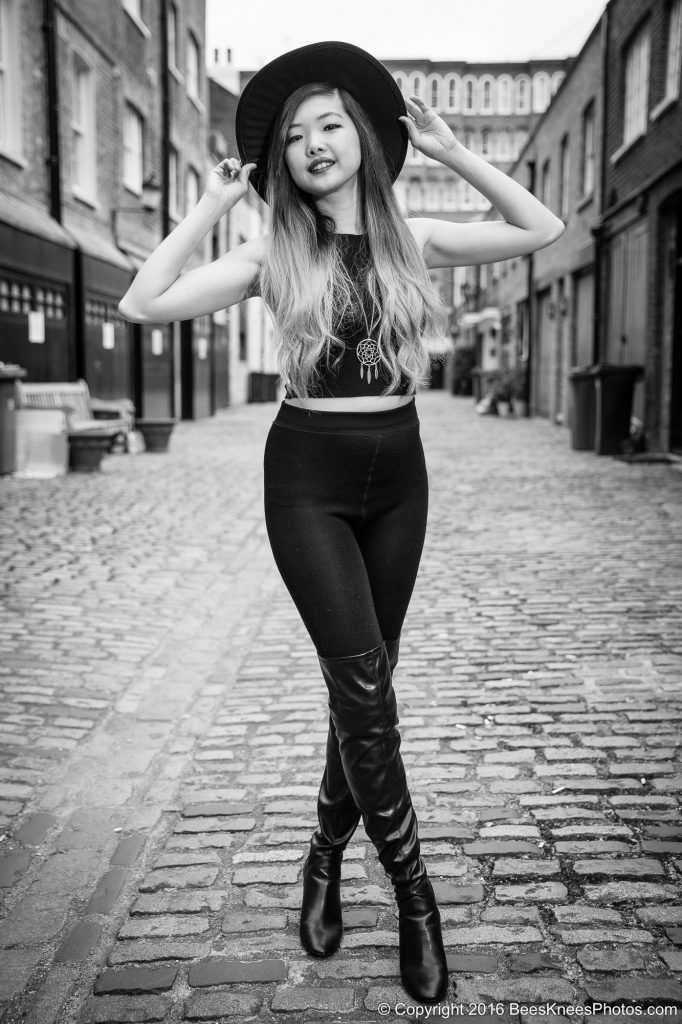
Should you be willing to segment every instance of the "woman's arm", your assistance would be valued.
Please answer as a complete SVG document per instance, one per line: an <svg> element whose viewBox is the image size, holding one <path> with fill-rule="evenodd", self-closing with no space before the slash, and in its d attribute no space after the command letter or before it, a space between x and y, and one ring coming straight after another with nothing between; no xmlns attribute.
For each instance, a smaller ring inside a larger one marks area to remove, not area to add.
<svg viewBox="0 0 682 1024"><path fill-rule="evenodd" d="M459 223L427 218L409 218L408 223L430 269L441 267L487 263L527 254L554 242L562 233L566 225L527 190L513 179L464 147L441 118L415 97L414 102L406 101L410 115L399 119L406 124L411 144L428 156L439 161L460 175L488 199L504 218L503 222L495 221Z"/></svg>
<svg viewBox="0 0 682 1024"><path fill-rule="evenodd" d="M255 165L247 164L242 169L238 160L230 159L223 162L211 171L205 192L197 204L146 260L119 304L121 316L134 322L165 322L188 319L223 309L245 297L258 272L263 258L265 242L262 238L248 241L209 264L181 274L184 265L207 233L224 214L242 198L248 187L248 175Z"/></svg>

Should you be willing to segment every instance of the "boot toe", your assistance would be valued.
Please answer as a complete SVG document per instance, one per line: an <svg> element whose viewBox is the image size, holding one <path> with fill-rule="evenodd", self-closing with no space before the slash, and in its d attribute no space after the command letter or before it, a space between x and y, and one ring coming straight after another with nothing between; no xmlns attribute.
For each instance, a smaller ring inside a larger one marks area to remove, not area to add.
<svg viewBox="0 0 682 1024"><path fill-rule="evenodd" d="M302 945L310 955L320 958L328 957L338 950L340 945L343 932L341 924L332 924L324 927L317 923L309 923L301 921L299 933Z"/></svg>

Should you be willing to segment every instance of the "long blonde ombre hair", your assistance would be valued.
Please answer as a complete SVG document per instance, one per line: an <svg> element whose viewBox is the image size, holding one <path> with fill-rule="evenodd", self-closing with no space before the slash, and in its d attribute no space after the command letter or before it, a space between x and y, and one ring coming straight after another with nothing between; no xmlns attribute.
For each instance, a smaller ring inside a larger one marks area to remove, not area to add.
<svg viewBox="0 0 682 1024"><path fill-rule="evenodd" d="M273 314L280 372L295 397L302 398L314 392L319 376L315 366L324 352L329 366L331 351L336 352L335 365L341 357L345 344L336 332L345 315L357 311L352 289L335 241L333 220L318 212L311 197L295 184L284 161L288 128L300 104L312 95L338 95L358 133L361 153L359 183L363 220L370 256L365 287L371 309L378 311L369 324L390 382L383 393L394 394L404 374L413 392L428 379L429 357L421 338L442 333L445 309L430 280L422 257L395 199L384 150L364 109L344 90L327 83L309 83L299 88L286 100L276 125L268 161L267 195L271 213L270 240L261 272L260 293Z"/></svg>

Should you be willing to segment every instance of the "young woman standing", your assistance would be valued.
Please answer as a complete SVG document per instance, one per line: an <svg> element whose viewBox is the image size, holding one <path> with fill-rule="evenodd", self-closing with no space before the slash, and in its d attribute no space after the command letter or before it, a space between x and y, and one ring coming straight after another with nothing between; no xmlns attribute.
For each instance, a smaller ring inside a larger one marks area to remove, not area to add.
<svg viewBox="0 0 682 1024"><path fill-rule="evenodd" d="M273 315L286 396L270 429L264 455L265 519L275 561L315 646L328 693L330 714L325 766L318 801L318 823L304 867L300 936L311 955L326 957L338 949L342 934L340 882L342 853L361 819L394 888L399 913L399 954L402 982L413 999L432 1004L446 997L448 978L438 909L420 852L418 830L402 760L392 673L398 658L400 633L414 585L425 537L428 484L414 395L429 371L424 338L440 331L442 308L428 277L428 269L491 262L527 254L556 240L564 224L520 185L466 149L437 114L416 97L405 101L387 69L367 52L344 42L322 42L291 51L267 65L250 80L239 99L236 129L241 160L227 159L212 171L200 202L147 259L120 305L122 315L137 322L180 321L221 309L260 293ZM465 224L402 216L391 188L405 159L407 143L469 182L497 208L503 221ZM181 274L187 259L214 224L246 194L249 180L271 208L270 236L251 239L209 265Z"/></svg>

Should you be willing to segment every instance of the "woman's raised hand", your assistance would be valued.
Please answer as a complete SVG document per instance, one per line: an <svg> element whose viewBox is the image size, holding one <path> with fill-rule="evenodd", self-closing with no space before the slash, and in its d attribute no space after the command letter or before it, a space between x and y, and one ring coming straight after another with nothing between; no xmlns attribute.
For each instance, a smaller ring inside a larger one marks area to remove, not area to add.
<svg viewBox="0 0 682 1024"><path fill-rule="evenodd" d="M398 118L406 126L410 143L425 155L437 160L441 158L443 154L459 145L458 141L445 121L440 117L418 97L414 96L404 100L409 114Z"/></svg>
<svg viewBox="0 0 682 1024"><path fill-rule="evenodd" d="M227 210L236 204L246 193L248 189L248 178L251 171L256 167L256 163L248 163L243 166L238 158L227 158L213 168L208 175L204 194L218 201Z"/></svg>

